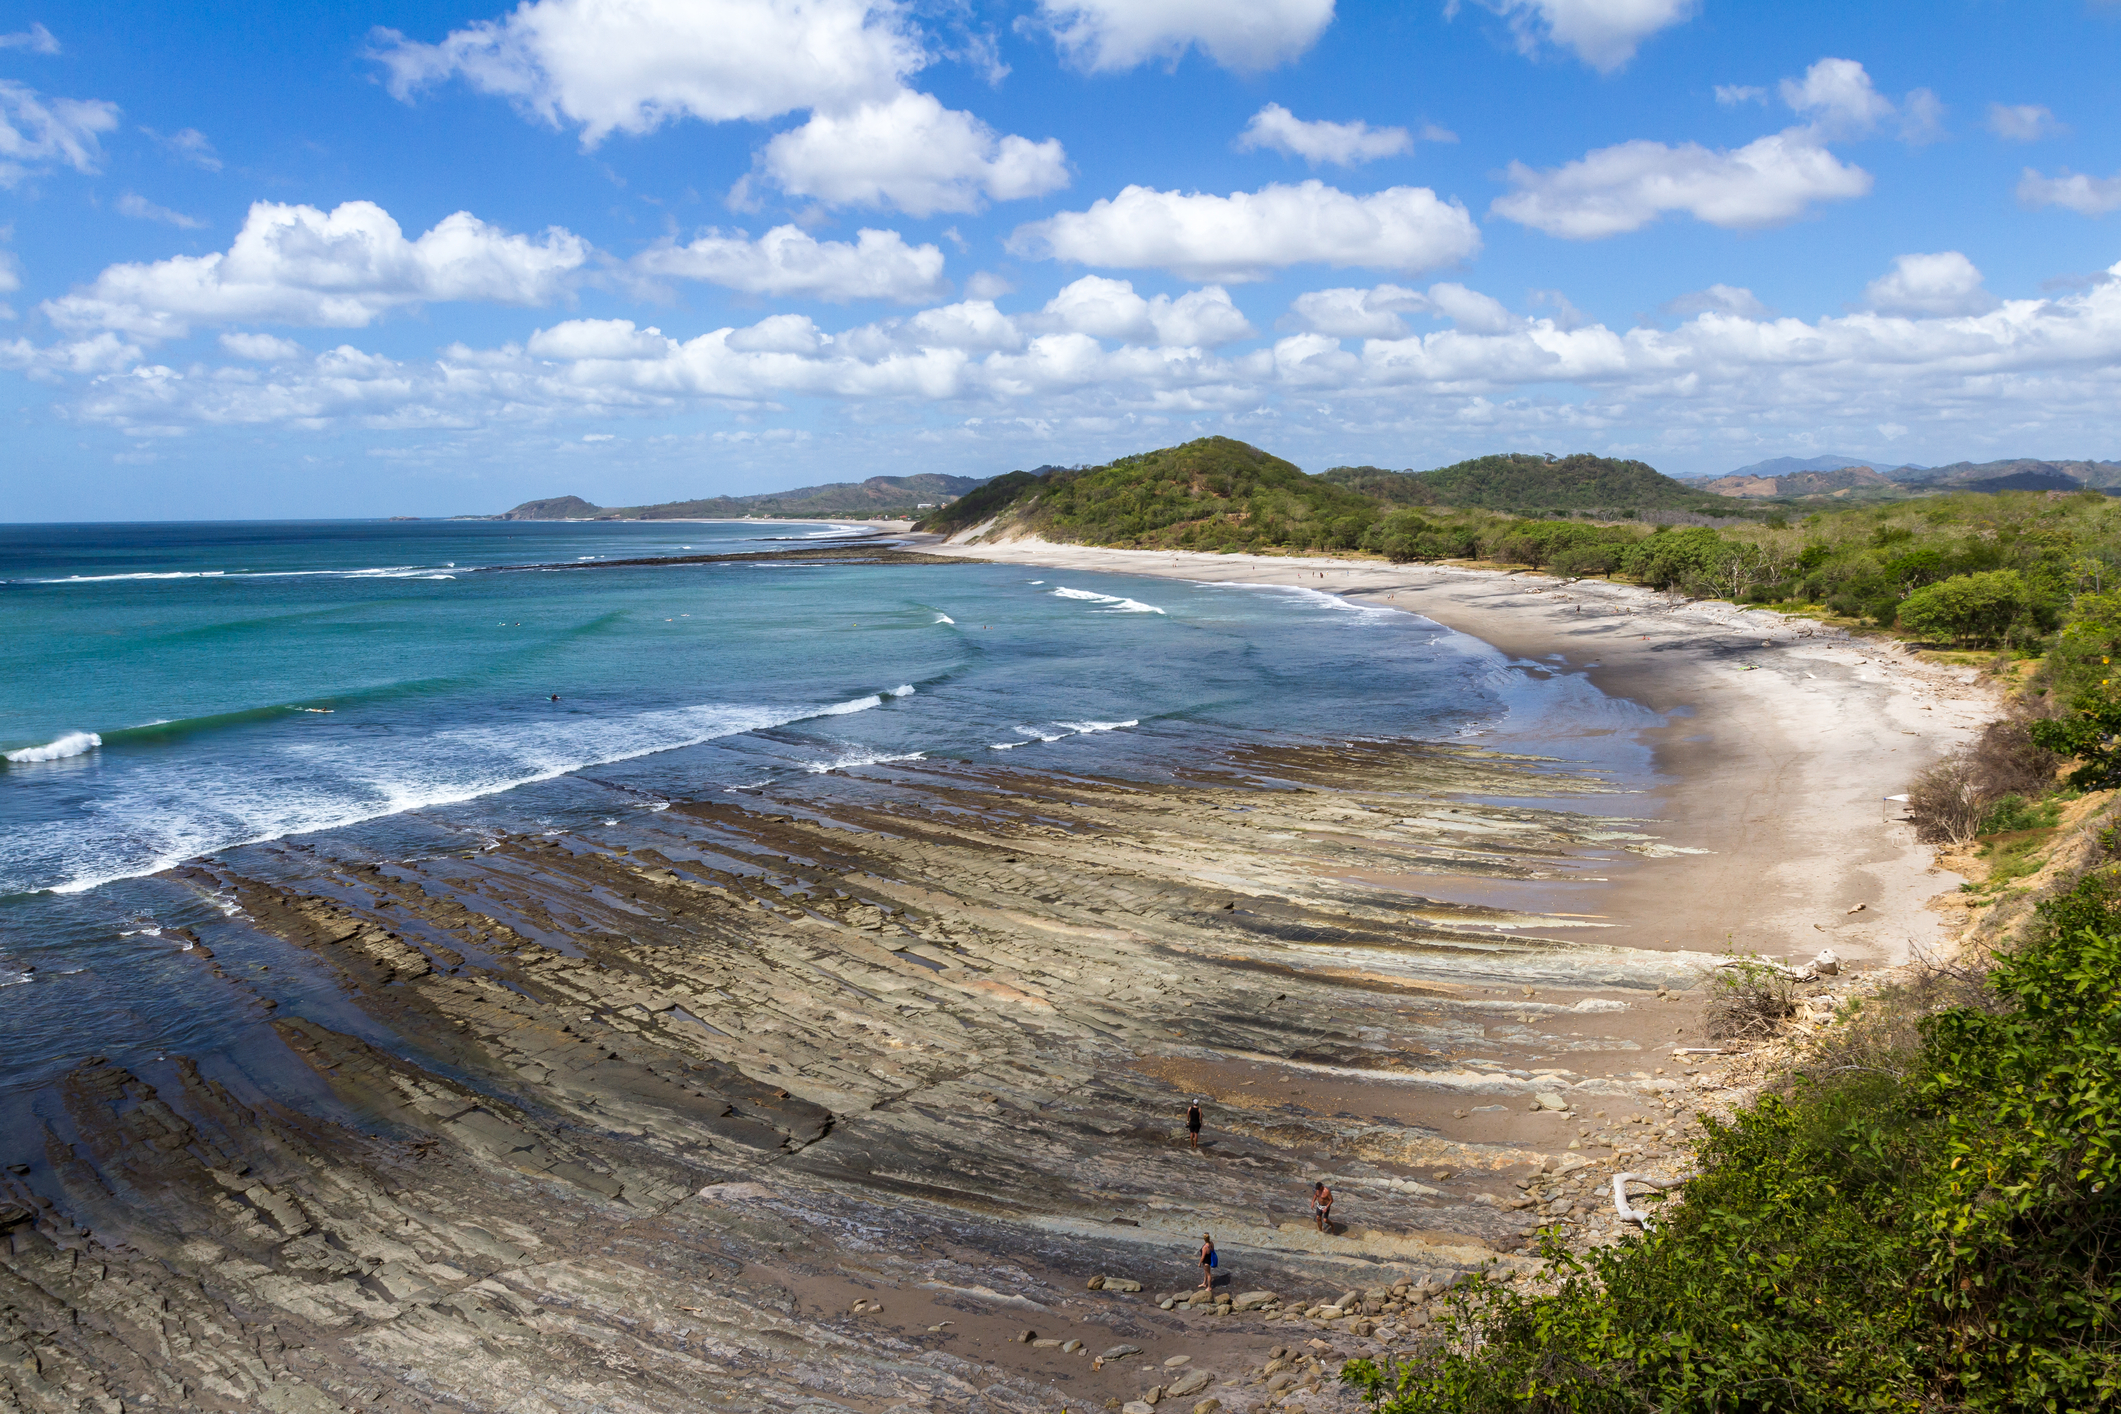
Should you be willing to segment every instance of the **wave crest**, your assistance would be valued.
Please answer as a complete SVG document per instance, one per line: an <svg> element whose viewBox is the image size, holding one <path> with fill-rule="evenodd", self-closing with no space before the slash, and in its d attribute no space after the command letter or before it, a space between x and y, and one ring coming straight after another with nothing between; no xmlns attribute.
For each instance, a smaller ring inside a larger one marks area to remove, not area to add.
<svg viewBox="0 0 2121 1414"><path fill-rule="evenodd" d="M5 759L12 763L46 762L82 755L101 746L103 740L97 733L76 731L67 733L44 745L23 748L5 753Z"/></svg>

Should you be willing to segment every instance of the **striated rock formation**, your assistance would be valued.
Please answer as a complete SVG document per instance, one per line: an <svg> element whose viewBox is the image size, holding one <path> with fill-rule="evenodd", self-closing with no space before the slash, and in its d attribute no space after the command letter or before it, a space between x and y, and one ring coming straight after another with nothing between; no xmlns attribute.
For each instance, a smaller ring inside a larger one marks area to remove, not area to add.
<svg viewBox="0 0 2121 1414"><path fill-rule="evenodd" d="M1290 1386L1255 1371L1286 1323L1361 1340L1381 1313L1416 1329L1406 1294L1509 1256L1530 1229L1513 1177L1585 1165L1565 1151L1576 1104L1650 1112L1666 1100L1630 1053L1688 1018L1656 998L1691 981L1704 959L1598 944L1595 919L1536 912L1530 902L1658 849L1598 782L1547 763L1413 743L1237 752L1226 770L1147 784L920 763L767 799L673 805L617 839L515 834L468 853L390 863L286 853L284 870L186 869L231 915L196 939L201 1001L266 1016L257 1053L82 1066L15 1112L0 1187L0 1409L543 1410L1059 1409L1142 1394L1250 1410ZM1203 1230L1223 1253L1219 1299L1182 1300ZM1304 1197L1317 1176L1341 1192L1331 1235L1310 1224ZM1196 1095L1210 1113L1202 1149L1185 1144L1180 1116Z"/></svg>

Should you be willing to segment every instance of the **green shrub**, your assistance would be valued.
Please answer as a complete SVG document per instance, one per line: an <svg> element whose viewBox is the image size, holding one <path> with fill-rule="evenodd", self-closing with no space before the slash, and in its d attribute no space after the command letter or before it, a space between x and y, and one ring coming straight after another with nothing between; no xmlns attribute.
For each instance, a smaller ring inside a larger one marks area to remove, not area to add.
<svg viewBox="0 0 2121 1414"><path fill-rule="evenodd" d="M1903 629L1926 638L1947 640L1963 645L1992 645L2005 642L2031 619L2032 604L2024 578L2013 570L1957 575L1915 590L1899 602L1897 618Z"/></svg>

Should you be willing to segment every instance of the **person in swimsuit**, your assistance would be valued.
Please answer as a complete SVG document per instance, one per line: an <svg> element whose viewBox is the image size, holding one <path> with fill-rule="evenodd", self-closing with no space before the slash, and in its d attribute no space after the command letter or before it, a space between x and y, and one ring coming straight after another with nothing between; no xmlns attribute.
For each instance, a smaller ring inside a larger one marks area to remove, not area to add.
<svg viewBox="0 0 2121 1414"><path fill-rule="evenodd" d="M1190 1102L1186 1117L1186 1127L1189 1132L1192 1147L1198 1149L1203 1120L1199 1099L1195 1099Z"/></svg>
<svg viewBox="0 0 2121 1414"><path fill-rule="evenodd" d="M1318 1230L1324 1233L1331 1233L1331 1210L1334 1198L1333 1191L1321 1180L1314 1183L1311 1204Z"/></svg>
<svg viewBox="0 0 2121 1414"><path fill-rule="evenodd" d="M1203 1275L1202 1289L1212 1290L1215 1270L1218 1264L1217 1254L1210 1234L1204 1233L1198 1259Z"/></svg>

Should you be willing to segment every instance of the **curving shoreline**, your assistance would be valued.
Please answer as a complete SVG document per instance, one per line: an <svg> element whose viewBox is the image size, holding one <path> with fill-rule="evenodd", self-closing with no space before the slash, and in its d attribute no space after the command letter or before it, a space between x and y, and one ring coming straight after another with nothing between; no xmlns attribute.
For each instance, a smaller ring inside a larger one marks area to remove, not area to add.
<svg viewBox="0 0 2121 1414"><path fill-rule="evenodd" d="M1957 886L1884 804L1939 755L1973 735L1995 714L1999 696L1970 670L1943 668L1802 619L1599 581L1564 581L1547 575L1334 559L1107 549L1022 539L991 545L908 538L926 553L1165 578L1304 586L1413 612L1482 640L1523 663L1584 674L1603 691L1658 712L1669 724L1643 733L1664 783L1655 812L1674 839L1709 853L1677 857L1615 882L1611 908L1632 946L1751 951L1770 956L1809 956L1825 945L1862 966L1893 966L1943 945L1946 933L1929 901Z"/></svg>
<svg viewBox="0 0 2121 1414"><path fill-rule="evenodd" d="M1597 1190L1618 1169L1672 1171L1684 1105L1729 1094L1726 1070L1696 1064L1697 982L1721 944L1882 964L1937 936L1925 902L1945 881L1875 801L1986 709L1979 687L1774 618L1540 577L1230 556L1178 557L1021 544L969 552L1049 567L1320 586L1423 615L1496 645L1529 673L1575 672L1662 715L1644 732L1661 785L1635 798L1562 762L1407 740L1254 748L1163 782L1112 781L985 762L910 762L793 779L761 794L673 803L629 839L521 832L416 861L333 856L266 879L209 859L168 876L217 906L182 942L201 996L271 1018L258 1053L118 1066L91 1059L43 1091L0 1098L0 1300L26 1363L0 1372L25 1409L121 1397L128 1408L792 1410L1063 1410L1175 1389L1227 1411L1353 1409L1336 1362L1419 1338L1426 1295L1471 1269L1526 1271L1534 1222L1563 1222L1576 1242L1615 1240ZM1170 1308L1202 1230L1214 1232L1232 1287L1278 1298ZM1321 1176L1341 1192L1331 1235L1307 1222L1302 1195ZM1208 1100L1208 1144L1192 1151L1178 1121L1189 1096ZM1591 895L1599 917L1568 916L1553 900Z"/></svg>

